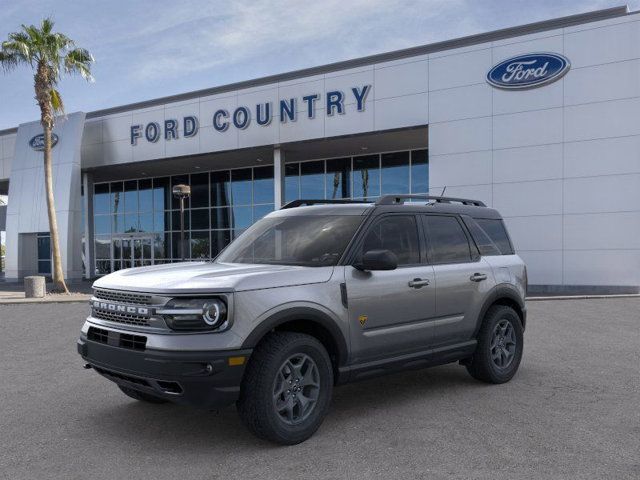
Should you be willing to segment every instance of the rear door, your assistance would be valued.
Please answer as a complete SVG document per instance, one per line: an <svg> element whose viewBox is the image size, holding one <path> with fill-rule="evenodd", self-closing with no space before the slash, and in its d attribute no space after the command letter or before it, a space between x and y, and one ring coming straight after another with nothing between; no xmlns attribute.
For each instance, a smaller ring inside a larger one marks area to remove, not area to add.
<svg viewBox="0 0 640 480"><path fill-rule="evenodd" d="M426 253L420 240L419 218L412 214L387 214L375 219L364 233L356 247L356 262L367 250L388 249L398 256L398 268L390 271L361 271L351 266L345 266L345 277L348 296L348 306L351 336L351 344L354 362L360 362L393 356L404 352L426 350L430 342L429 322L435 314L434 268L426 264Z"/></svg>
<svg viewBox="0 0 640 480"><path fill-rule="evenodd" d="M436 318L433 323L431 344L435 347L467 341L473 336L477 323L477 317L487 292L492 288L495 283L491 267L482 259L461 220L455 215L429 215L421 215L426 237L429 262L433 265L436 285L435 291L436 301Z"/></svg>

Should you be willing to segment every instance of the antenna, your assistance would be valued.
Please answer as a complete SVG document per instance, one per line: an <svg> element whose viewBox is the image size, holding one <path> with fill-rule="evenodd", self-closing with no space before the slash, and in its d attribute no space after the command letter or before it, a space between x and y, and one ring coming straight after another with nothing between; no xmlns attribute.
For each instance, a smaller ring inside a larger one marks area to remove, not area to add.
<svg viewBox="0 0 640 480"><path fill-rule="evenodd" d="M442 195L443 197L446 190L447 186L444 186L442 192L440 196L442 197Z"/></svg>

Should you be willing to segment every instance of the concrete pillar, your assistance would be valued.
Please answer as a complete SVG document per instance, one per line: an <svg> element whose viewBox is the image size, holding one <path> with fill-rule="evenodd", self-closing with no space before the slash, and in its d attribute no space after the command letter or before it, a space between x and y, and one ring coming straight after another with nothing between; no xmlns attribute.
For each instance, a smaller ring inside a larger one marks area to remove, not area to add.
<svg viewBox="0 0 640 480"><path fill-rule="evenodd" d="M83 198L84 220L84 277L87 279L93 278L95 272L94 257L94 250L93 209L93 174L84 172L82 177L84 197Z"/></svg>
<svg viewBox="0 0 640 480"><path fill-rule="evenodd" d="M278 145L274 149L274 201L276 210L282 207L285 203L285 155L283 150Z"/></svg>
<svg viewBox="0 0 640 480"><path fill-rule="evenodd" d="M26 276L24 280L25 298L42 298L46 295L45 277L41 276Z"/></svg>

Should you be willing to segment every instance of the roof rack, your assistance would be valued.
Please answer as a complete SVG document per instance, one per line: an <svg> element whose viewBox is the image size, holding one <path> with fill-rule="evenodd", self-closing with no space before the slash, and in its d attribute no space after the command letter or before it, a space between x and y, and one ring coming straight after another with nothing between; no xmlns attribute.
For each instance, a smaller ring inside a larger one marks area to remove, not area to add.
<svg viewBox="0 0 640 480"><path fill-rule="evenodd" d="M432 200L436 203L459 203L464 205L482 207L487 207L484 203L478 200L450 197L425 195L405 194L399 195L386 195L381 197L376 201L376 205L385 205L404 204L404 200Z"/></svg>
<svg viewBox="0 0 640 480"><path fill-rule="evenodd" d="M362 201L357 200L339 199L335 200L331 199L298 199L287 203L280 208L283 209L287 209L294 208L302 206L308 206L322 204L353 204L374 203L372 202Z"/></svg>

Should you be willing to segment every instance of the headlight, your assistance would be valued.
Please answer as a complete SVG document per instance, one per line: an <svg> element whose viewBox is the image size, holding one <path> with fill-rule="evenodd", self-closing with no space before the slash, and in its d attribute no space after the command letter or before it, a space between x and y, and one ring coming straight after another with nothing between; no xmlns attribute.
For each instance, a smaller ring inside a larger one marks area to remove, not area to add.
<svg viewBox="0 0 640 480"><path fill-rule="evenodd" d="M156 312L162 315L170 328L174 330L215 330L224 328L227 323L227 308L225 303L220 299L186 299L176 298L171 300L161 309Z"/></svg>

